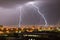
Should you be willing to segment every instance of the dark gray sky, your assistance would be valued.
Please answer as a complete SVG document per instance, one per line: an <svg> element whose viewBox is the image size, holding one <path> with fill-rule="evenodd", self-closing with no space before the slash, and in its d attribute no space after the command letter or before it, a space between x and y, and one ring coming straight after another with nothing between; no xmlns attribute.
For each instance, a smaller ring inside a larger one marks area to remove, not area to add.
<svg viewBox="0 0 60 40"><path fill-rule="evenodd" d="M19 23L19 11L18 7L28 2L33 1L37 1L37 0L0 0L0 24L7 25L15 25ZM59 22L60 18L60 0L38 0L39 1L41 1L37 3L37 5L39 8L41 13L43 13L49 25L50 24L57 24ZM35 9L31 6L26 7L28 6L23 6L22 11L22 24L44 24L44 21L42 17L38 14L37 10L33 10Z"/></svg>

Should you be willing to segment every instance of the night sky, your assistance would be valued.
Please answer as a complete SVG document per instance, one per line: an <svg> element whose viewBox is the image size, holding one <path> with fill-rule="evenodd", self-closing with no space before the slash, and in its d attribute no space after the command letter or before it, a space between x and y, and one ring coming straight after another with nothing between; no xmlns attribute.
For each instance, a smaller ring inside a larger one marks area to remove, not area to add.
<svg viewBox="0 0 60 40"><path fill-rule="evenodd" d="M46 19L48 24L58 24L56 23L60 22L60 0L0 0L0 24L3 25L18 25L19 21L19 15L20 11L18 7L22 5L23 5L23 7L21 11L21 18L22 16L21 21L22 19L21 24L28 24L29 25L38 24L42 25L40 24L45 24L43 18L38 14L37 10L33 9L35 8L31 6L25 6L24 4L28 3L26 2L35 1L39 1L39 2L35 4L38 6L41 13L44 14L44 15Z"/></svg>

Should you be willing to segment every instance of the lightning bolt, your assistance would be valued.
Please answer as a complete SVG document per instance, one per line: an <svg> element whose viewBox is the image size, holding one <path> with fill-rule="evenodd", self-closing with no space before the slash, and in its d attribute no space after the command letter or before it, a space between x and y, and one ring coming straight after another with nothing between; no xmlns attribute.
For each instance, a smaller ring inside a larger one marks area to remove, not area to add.
<svg viewBox="0 0 60 40"><path fill-rule="evenodd" d="M20 28L21 26L21 18L22 20L21 15L21 11L22 7L20 7L19 10L19 24L18 24Z"/></svg>
<svg viewBox="0 0 60 40"><path fill-rule="evenodd" d="M38 13L41 15L45 22L45 25L46 27L48 23L47 23L46 19L43 14L39 11L39 9L36 5L32 4L32 5L36 10L37 8Z"/></svg>

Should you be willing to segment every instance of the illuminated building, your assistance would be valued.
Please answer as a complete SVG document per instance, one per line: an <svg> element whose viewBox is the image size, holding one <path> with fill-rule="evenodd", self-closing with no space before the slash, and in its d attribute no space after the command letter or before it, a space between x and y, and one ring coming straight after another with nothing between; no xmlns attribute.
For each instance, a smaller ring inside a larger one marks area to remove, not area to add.
<svg viewBox="0 0 60 40"><path fill-rule="evenodd" d="M57 37L59 37L60 38L59 34L60 36L60 27L51 25L46 27L41 25L30 25L32 26L28 25L26 25L24 26L19 28L17 27L0 27L0 36L5 36L5 37L9 36L12 37L10 36L15 37L19 37L23 38L19 40L22 40L24 37L25 39L26 40L30 39L28 40L32 39L36 39L36 40L42 37L43 38L49 38L51 36L53 37L57 35ZM56 34L55 35L55 33L56 33ZM52 35L52 34L53 34L54 35ZM29 38L26 38L27 37Z"/></svg>

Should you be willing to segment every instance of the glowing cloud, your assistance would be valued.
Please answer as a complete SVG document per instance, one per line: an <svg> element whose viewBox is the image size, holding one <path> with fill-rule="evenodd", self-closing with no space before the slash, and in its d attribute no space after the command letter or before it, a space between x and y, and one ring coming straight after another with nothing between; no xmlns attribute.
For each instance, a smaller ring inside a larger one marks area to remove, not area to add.
<svg viewBox="0 0 60 40"><path fill-rule="evenodd" d="M35 1L33 2L29 2L24 5L32 5L36 3Z"/></svg>

